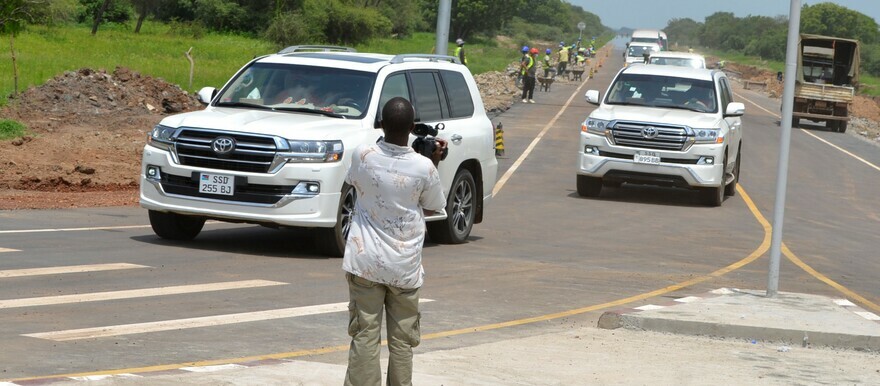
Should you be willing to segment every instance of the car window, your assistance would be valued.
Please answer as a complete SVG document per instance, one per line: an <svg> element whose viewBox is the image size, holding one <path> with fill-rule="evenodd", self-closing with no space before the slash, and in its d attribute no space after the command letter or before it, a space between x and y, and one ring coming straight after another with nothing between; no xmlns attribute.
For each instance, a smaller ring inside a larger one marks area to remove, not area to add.
<svg viewBox="0 0 880 386"><path fill-rule="evenodd" d="M375 81L375 73L314 66L291 65L272 63L255 63L238 74L222 92L216 106L237 107L257 107L276 110L293 109L317 110L349 117L362 117L366 112L365 108Z"/></svg>
<svg viewBox="0 0 880 386"><path fill-rule="evenodd" d="M720 78L721 98L721 105L722 111L726 111L727 105L733 101L731 94L730 88L726 78Z"/></svg>
<svg viewBox="0 0 880 386"><path fill-rule="evenodd" d="M391 99L395 97L401 97L410 101L412 100L410 94L407 83L406 75L403 71L399 73L393 74L387 77L382 89L380 96L378 108L378 115L381 115L382 107Z"/></svg>
<svg viewBox="0 0 880 386"><path fill-rule="evenodd" d="M416 110L416 121L423 122L441 121L444 117L445 97L441 98L441 91L436 78L434 72L423 71L415 72L410 72L414 95L414 106Z"/></svg>
<svg viewBox="0 0 880 386"><path fill-rule="evenodd" d="M459 118L472 116L474 112L474 106L470 91L464 77L461 73L452 71L440 71L448 98L450 113L450 118Z"/></svg>
<svg viewBox="0 0 880 386"><path fill-rule="evenodd" d="M610 87L605 103L666 108L678 108L708 113L717 112L715 87L713 81L682 78L669 76L634 74L621 74Z"/></svg>

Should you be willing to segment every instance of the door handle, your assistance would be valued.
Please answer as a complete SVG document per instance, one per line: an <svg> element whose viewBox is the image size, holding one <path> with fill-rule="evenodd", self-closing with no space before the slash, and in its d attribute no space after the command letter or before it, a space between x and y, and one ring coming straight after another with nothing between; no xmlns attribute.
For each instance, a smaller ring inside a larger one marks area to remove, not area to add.
<svg viewBox="0 0 880 386"><path fill-rule="evenodd" d="M462 141L463 137L462 136L458 134L455 134L451 136L451 141L456 144L458 144Z"/></svg>

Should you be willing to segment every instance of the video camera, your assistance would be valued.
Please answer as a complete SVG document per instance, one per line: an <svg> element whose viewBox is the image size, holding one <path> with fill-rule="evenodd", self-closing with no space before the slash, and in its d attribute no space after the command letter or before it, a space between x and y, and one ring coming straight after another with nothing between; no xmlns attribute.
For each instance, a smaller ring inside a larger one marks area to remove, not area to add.
<svg viewBox="0 0 880 386"><path fill-rule="evenodd" d="M432 155L437 146L436 137L441 129L442 131L446 126L442 123L438 123L435 127L422 123L416 123L412 130L412 134L417 137L412 144L412 148L418 153L430 159L432 158ZM442 153L441 160L445 160L448 154L448 148L444 148Z"/></svg>

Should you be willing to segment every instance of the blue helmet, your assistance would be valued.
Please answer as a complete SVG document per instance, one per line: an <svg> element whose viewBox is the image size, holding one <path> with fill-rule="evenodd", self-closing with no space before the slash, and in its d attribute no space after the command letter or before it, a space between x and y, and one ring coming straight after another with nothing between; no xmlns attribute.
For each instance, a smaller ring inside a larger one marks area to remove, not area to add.
<svg viewBox="0 0 880 386"><path fill-rule="evenodd" d="M527 53L529 51L529 47L527 46L523 46L521 51L524 53Z"/></svg>
<svg viewBox="0 0 880 386"><path fill-rule="evenodd" d="M551 54L551 52L552 52L550 48L546 49L545 53L547 54Z"/></svg>
<svg viewBox="0 0 880 386"><path fill-rule="evenodd" d="M559 43L560 48L561 47L565 46L565 42L563 41Z"/></svg>

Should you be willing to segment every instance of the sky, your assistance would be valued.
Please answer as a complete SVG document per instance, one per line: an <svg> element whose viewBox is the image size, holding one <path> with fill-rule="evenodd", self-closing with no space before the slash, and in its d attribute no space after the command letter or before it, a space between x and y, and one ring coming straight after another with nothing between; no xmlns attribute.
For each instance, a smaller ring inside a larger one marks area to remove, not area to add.
<svg viewBox="0 0 880 386"><path fill-rule="evenodd" d="M765 16L789 15L791 0L567 0L569 3L580 6L586 10L598 15L604 25L615 29L623 27L653 29L663 29L671 18L689 18L702 23L706 17L716 12L733 12L738 18L750 15ZM880 0L834 0L833 3L862 13L872 18L880 24ZM809 0L800 0L801 4L814 5L825 1Z"/></svg>

